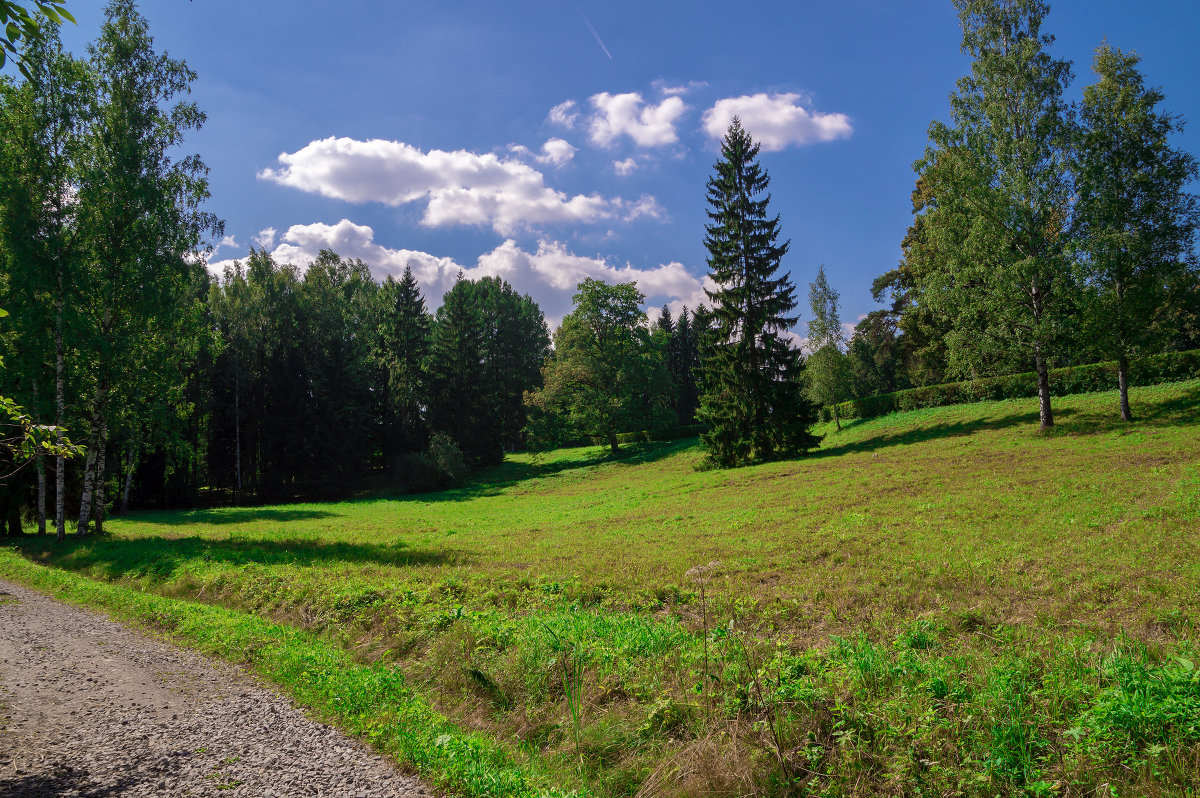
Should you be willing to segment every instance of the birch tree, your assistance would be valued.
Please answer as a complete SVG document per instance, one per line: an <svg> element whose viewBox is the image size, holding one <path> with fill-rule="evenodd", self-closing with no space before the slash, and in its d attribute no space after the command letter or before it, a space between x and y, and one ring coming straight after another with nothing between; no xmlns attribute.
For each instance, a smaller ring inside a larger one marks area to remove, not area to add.
<svg viewBox="0 0 1200 798"><path fill-rule="evenodd" d="M75 198L88 98L91 93L90 74L85 64L63 52L56 23L43 22L40 35L30 41L23 62L26 80L19 85L0 83L0 180L4 203L0 229L13 308L19 308L15 321L21 341L20 372L27 377L33 415L46 424L46 406L53 406L51 422L60 451L66 451L63 429L67 422L68 368L66 348L77 327L73 322L82 256ZM66 460L61 453L55 456L55 528L60 541L65 535ZM44 529L45 480L43 463L39 460L38 529ZM45 395L52 385L52 404Z"/></svg>
<svg viewBox="0 0 1200 798"><path fill-rule="evenodd" d="M1182 130L1183 120L1159 108L1165 96L1159 89L1148 87L1137 68L1140 58L1103 44L1097 51L1092 65L1098 81L1085 89L1081 112L1081 130L1072 165L1078 198L1075 217L1081 281L1086 285L1087 335L1118 363L1119 413L1125 422L1133 419L1128 396L1129 359L1139 353L1156 351L1168 332L1155 319L1170 302L1169 288L1188 273L1197 274L1193 243L1200 216L1196 197L1186 189L1200 174L1195 157L1170 145L1169 136Z"/></svg>
<svg viewBox="0 0 1200 798"><path fill-rule="evenodd" d="M982 353L994 359L1014 351L1033 361L1037 374L1041 427L1054 425L1048 370L1062 337L1075 292L1065 248L1071 187L1067 166L1072 132L1070 113L1062 95L1071 78L1071 63L1049 56L1053 37L1041 31L1049 6L1039 0L955 0L963 31L962 51L974 58L970 74L960 79L950 98L951 122L934 122L929 129L929 148L916 168L929 182L937 207L927 213L925 231L944 256L948 267L929 275L923 295L952 325L947 341L951 363L961 370Z"/></svg>
<svg viewBox="0 0 1200 798"><path fill-rule="evenodd" d="M84 535L93 517L102 524L108 436L114 387L130 380L134 351L150 340L170 342L185 332L200 313L194 290L201 265L192 255L201 248L205 234L220 232L220 222L199 208L207 196L207 169L196 155L174 160L187 132L199 128L206 118L194 103L176 99L187 92L196 75L184 62L155 53L146 21L131 0L110 1L99 39L88 49L96 83L85 153L79 180L80 231L88 242L86 284L89 293L79 302L92 389L87 409L90 425L78 529Z"/></svg>

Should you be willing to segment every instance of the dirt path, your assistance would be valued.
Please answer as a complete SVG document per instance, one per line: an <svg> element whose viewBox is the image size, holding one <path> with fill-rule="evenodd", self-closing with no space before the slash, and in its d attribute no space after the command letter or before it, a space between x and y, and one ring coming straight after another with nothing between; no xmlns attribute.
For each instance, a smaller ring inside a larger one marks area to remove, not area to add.
<svg viewBox="0 0 1200 798"><path fill-rule="evenodd" d="M289 701L233 667L140 635L92 612L61 604L33 591L0 580L0 798L50 796L347 796L415 798L437 794L387 761L333 729L309 719Z"/></svg>

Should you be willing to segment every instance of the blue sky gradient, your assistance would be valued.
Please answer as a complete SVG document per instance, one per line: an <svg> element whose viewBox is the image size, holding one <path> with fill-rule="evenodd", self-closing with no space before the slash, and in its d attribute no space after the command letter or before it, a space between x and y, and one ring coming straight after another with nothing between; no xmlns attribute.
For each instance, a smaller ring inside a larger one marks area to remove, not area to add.
<svg viewBox="0 0 1200 798"><path fill-rule="evenodd" d="M209 116L207 126L188 141L211 168L211 209L226 220L229 238L212 257L215 264L242 256L256 237L282 257L299 261L325 243L369 262L380 276L413 263L434 307L460 266L470 275L497 273L540 301L553 324L568 309L571 287L582 275L637 280L652 304L694 302L704 272L704 185L716 156L716 141L705 131L705 113L723 99L764 95L753 106L764 120L778 118L776 148L760 156L772 179L773 206L793 247L786 261L803 302L820 263L842 296L844 320L851 322L875 307L868 292L872 278L894 266L910 215L911 163L923 153L929 121L948 116L947 96L970 63L959 51L960 31L950 0L720 3L582 2L363 2L148 0L141 5L158 45L199 72L192 96ZM1147 4L1090 0L1057 0L1045 26L1058 39L1052 53L1075 63L1074 99L1090 80L1090 56L1102 39L1142 55L1147 82L1164 88L1168 110L1200 121L1200 88L1195 43L1200 30L1200 3L1169 0ZM78 24L63 31L68 47L81 51L99 29L100 6L74 4ZM551 120L551 109L573 100L574 128ZM1199 152L1200 134L1193 126L1175 144Z"/></svg>

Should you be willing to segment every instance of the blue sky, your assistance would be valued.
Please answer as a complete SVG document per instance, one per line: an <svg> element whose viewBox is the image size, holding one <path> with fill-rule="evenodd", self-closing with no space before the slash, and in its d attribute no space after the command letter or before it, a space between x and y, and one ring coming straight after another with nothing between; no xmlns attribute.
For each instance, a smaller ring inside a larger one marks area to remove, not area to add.
<svg viewBox="0 0 1200 798"><path fill-rule="evenodd" d="M537 299L553 324L569 309L573 285L585 276L636 280L651 304L695 305L704 273L704 185L716 156L716 133L734 110L765 147L760 159L772 177L773 206L793 247L785 263L798 287L804 333L807 287L822 262L842 298L844 320L851 322L875 307L868 292L872 278L894 266L910 216L911 164L922 153L930 120L947 117L947 95L970 64L959 52L960 31L950 0L731 3L562 0L432 2L147 0L141 4L159 48L185 59L199 75L192 92L209 121L187 144L211 167L211 209L226 220L227 239L211 258L214 264L243 256L254 241L300 265L324 246L366 260L380 277L412 265L434 307L461 267L468 276L498 274ZM1074 97L1090 79L1091 53L1101 40L1141 53L1148 81L1165 89L1168 109L1200 124L1200 85L1194 39L1200 32L1200 3L1169 0L1143 4L1097 0L1055 0L1046 28L1058 38L1052 52L1075 63ZM80 25L63 31L69 48L81 50L99 29L99 4L70 4ZM1193 125L1175 144L1200 153L1200 132Z"/></svg>

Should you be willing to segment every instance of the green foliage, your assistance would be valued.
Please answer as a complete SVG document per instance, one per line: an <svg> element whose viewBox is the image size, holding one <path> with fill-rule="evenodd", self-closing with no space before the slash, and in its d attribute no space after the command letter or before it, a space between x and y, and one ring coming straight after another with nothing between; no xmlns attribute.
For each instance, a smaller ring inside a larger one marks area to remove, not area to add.
<svg viewBox="0 0 1200 798"><path fill-rule="evenodd" d="M57 25L64 21L75 22L74 18L66 9L66 3L59 0L33 0L32 6L12 0L0 0L0 69L11 58L15 59L19 70L28 78L31 74L28 63L22 56L22 41L36 41L43 33L43 29L48 24Z"/></svg>
<svg viewBox="0 0 1200 798"><path fill-rule="evenodd" d="M935 312L953 324L946 341L952 368L963 374L982 374L1014 358L1033 359L1042 378L1041 413L1043 427L1054 424L1049 395L1044 382L1046 364L1061 345L1075 290L1064 251L1071 189L1067 163L1071 132L1069 112L1062 95L1072 76L1069 62L1053 59L1047 51L1054 39L1040 30L1049 7L1040 0L955 0L963 30L963 51L974 58L970 74L960 79L951 97L952 122L930 124L928 150L916 168L929 185L931 201L925 205L924 234L936 249L939 268L922 275L922 294Z"/></svg>
<svg viewBox="0 0 1200 798"><path fill-rule="evenodd" d="M586 435L603 440L615 454L618 450L622 433L641 427L656 426L668 418L668 380L665 353L652 337L641 305L645 299L632 282L613 285L589 278L580 283L573 299L574 307L556 331L554 353L542 371L542 389L526 393L525 400L530 410L530 432L541 447Z"/></svg>
<svg viewBox="0 0 1200 798"><path fill-rule="evenodd" d="M473 463L491 466L501 461L506 450L519 446L525 422L524 392L536 388L540 379L540 370L549 350L549 341L541 311L529 296L521 296L499 278L485 278L475 283L461 278L446 295L434 321L430 359L430 391L429 413L431 429L449 434Z"/></svg>
<svg viewBox="0 0 1200 798"><path fill-rule="evenodd" d="M794 288L787 273L775 277L791 242L778 243L780 219L768 217L769 177L756 160L760 149L735 117L721 145L721 156L707 185L710 224L705 226L710 276L718 290L706 293L713 304L711 337L701 343L703 366L697 419L708 428L702 437L711 462L721 468L795 457L816 446L819 440L808 431L816 416L816 408L802 395L803 359L784 333L796 322Z"/></svg>
<svg viewBox="0 0 1200 798"><path fill-rule="evenodd" d="M828 284L823 264L810 288L810 303L812 317L808 324L808 344L810 353L805 364L810 396L818 405L835 404L847 398L852 389L852 374L849 360L844 352L846 344L838 307L839 294Z"/></svg>
<svg viewBox="0 0 1200 798"><path fill-rule="evenodd" d="M1174 749L1200 742L1200 670L1196 665L1196 651L1185 651L1162 662L1152 662L1145 651L1117 650L1102 665L1102 689L1095 703L1081 718L1081 725L1070 732L1078 744L1092 750L1095 754L1136 767Z"/></svg>
<svg viewBox="0 0 1200 798"><path fill-rule="evenodd" d="M1199 282L1193 242L1200 219L1200 205L1187 188L1200 174L1200 168L1192 154L1170 147L1169 136L1181 130L1183 121L1157 108L1163 99L1162 91L1146 87L1137 66L1140 58L1105 45L1097 49L1093 65L1098 81L1085 89L1080 112L1080 129L1071 165L1076 187L1074 232L1079 278L1085 286L1085 336L1090 346L1116 360L1124 373L1129 358L1161 348L1172 335L1173 286ZM1121 391L1121 418L1131 420L1127 394Z"/></svg>
<svg viewBox="0 0 1200 798"><path fill-rule="evenodd" d="M431 437L429 451L429 457L442 478L443 486L455 486L463 484L469 472L469 467L461 451L455 442L447 435L440 433L434 433Z"/></svg>
<svg viewBox="0 0 1200 798"><path fill-rule="evenodd" d="M402 453L420 451L428 435L424 409L428 386L427 368L430 344L431 319L411 268L406 268L401 280L397 282L390 274L380 287L374 321L374 337L370 359L375 374L373 388L377 403L374 409L381 427L380 449L385 464L391 465L392 458Z"/></svg>
<svg viewBox="0 0 1200 798"><path fill-rule="evenodd" d="M840 403L837 410L842 418L872 418L894 412L994 400L1034 397L1039 395L1038 376L1034 371L983 379L915 388L882 395L872 396ZM1200 378L1200 349L1184 352L1168 352L1133 361L1129 365L1129 385L1146 386ZM1117 389L1119 381L1117 361L1049 370L1049 384L1052 395L1057 396Z"/></svg>

